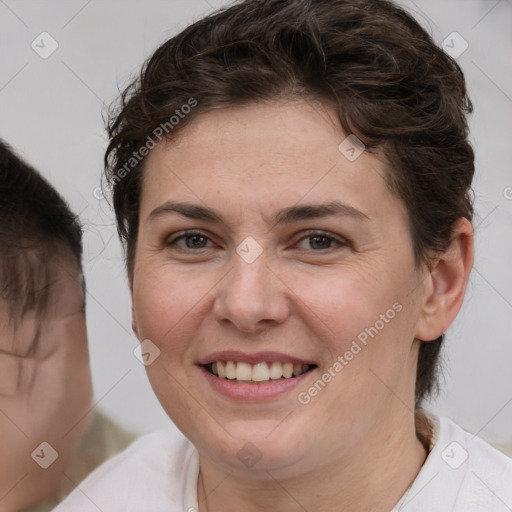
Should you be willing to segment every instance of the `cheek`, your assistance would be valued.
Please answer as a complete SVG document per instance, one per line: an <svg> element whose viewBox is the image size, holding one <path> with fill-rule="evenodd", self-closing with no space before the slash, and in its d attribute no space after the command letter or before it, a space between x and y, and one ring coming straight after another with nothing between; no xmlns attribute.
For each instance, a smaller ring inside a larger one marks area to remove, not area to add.
<svg viewBox="0 0 512 512"><path fill-rule="evenodd" d="M7 396L13 395L17 392L20 378L21 363L21 359L13 355L0 353L0 396L4 395Z"/></svg>
<svg viewBox="0 0 512 512"><path fill-rule="evenodd" d="M27 428L27 418L28 414L26 402L21 400L18 396L8 397L0 395L0 408L4 414L0 414L0 431L2 434L0 438L0 472L4 478L4 471L8 471L11 478L0 481L0 495L4 496L12 486L26 471L27 461L29 461L30 453L26 435L32 434ZM4 488L4 484L12 480L11 484Z"/></svg>
<svg viewBox="0 0 512 512"><path fill-rule="evenodd" d="M86 425L88 418L84 418L92 403L92 385L90 371L85 320L82 316L69 321L50 324L39 342L47 347L47 355L41 351L40 358L36 362L31 391L31 402L40 415L39 424L42 428L46 426L65 433L73 426L78 433ZM83 417L83 421L77 424Z"/></svg>
<svg viewBox="0 0 512 512"><path fill-rule="evenodd" d="M293 283L292 290L298 298L295 302L302 318L307 319L307 323L320 333L324 333L333 345L340 345L342 349L346 343L355 338L364 328L374 324L378 320L381 313L385 313L396 302L395 289L383 280L378 278L378 272L371 268L346 268L334 268L330 271L325 269L315 275L296 274L288 276L288 281Z"/></svg>
<svg viewBox="0 0 512 512"><path fill-rule="evenodd" d="M354 268L338 269L329 276L326 271L321 279L306 279L304 275L294 281L294 290L302 300L295 302L300 310L300 322L311 330L312 339L316 339L324 354L324 371L333 391L332 399L345 401L347 407L359 407L363 404L370 404L387 391L378 378L391 384L402 371L401 367L405 365L414 335L413 323L414 314L405 277L366 267L364 271Z"/></svg>
<svg viewBox="0 0 512 512"><path fill-rule="evenodd" d="M185 344L188 337L193 336L194 331L202 320L209 306L214 290L216 273L211 272L187 271L180 271L162 266L154 271L140 266L134 276L133 287L133 306L139 340L149 339L162 350L168 345L172 345L175 351L181 343Z"/></svg>

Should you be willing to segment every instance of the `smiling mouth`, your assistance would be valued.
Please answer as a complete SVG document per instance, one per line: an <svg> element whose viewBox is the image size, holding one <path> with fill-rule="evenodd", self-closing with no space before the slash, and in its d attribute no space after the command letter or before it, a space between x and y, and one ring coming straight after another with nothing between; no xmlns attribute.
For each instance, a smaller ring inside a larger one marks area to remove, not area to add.
<svg viewBox="0 0 512 512"><path fill-rule="evenodd" d="M262 362L254 364L238 361L215 361L204 366L208 372L219 378L229 380L234 382L253 383L261 383L286 380L297 377L316 368L316 365L302 364L294 364L289 362L283 363L277 361L271 362Z"/></svg>

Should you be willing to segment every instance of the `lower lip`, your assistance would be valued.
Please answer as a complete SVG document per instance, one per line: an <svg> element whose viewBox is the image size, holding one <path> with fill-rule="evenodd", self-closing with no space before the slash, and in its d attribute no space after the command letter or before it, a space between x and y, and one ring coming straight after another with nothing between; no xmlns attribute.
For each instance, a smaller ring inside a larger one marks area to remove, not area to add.
<svg viewBox="0 0 512 512"><path fill-rule="evenodd" d="M229 398L246 402L255 402L273 398L291 391L309 377L313 370L308 371L300 376L287 379L283 379L272 381L266 381L259 383L254 383L248 384L217 377L211 373L203 366L198 366L203 374L214 389L221 394Z"/></svg>

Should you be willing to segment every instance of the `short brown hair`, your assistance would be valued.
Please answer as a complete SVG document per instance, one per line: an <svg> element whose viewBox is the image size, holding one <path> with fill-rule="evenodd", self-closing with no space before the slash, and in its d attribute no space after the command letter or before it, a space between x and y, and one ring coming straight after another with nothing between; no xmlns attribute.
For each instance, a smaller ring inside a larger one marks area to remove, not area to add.
<svg viewBox="0 0 512 512"><path fill-rule="evenodd" d="M108 127L110 142L105 157L107 184L111 186L119 234L126 248L128 274L132 277L139 219L139 204L144 158L133 159L159 126L166 126L166 138L171 139L198 115L213 109L282 97L313 98L336 106L340 124L346 134L355 134L370 151L380 148L388 163L388 185L407 207L416 263L429 265L431 253L447 248L454 224L461 216L471 220L473 215L471 184L474 171L474 153L469 143L466 115L473 110L466 91L463 73L457 63L440 49L414 18L388 0L245 0L198 21L160 46L143 66L140 77L127 87L112 110ZM416 385L417 403L437 388L438 359L443 337L433 340L424 340L420 347ZM176 123L169 123L170 117L193 98L196 106Z"/></svg>

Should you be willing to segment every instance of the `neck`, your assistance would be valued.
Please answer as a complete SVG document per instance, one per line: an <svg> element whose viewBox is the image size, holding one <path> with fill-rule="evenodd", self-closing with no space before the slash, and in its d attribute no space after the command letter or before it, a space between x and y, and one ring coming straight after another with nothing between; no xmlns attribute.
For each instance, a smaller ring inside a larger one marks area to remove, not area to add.
<svg viewBox="0 0 512 512"><path fill-rule="evenodd" d="M368 433L367 439L358 450L344 452L344 456L294 474L282 474L277 471L263 471L261 478L248 478L233 472L229 473L216 467L207 459L200 457L201 472L198 487L198 497L200 512L226 512L242 510L246 512L259 512L269 510L279 510L283 512L295 512L305 510L314 510L318 512L341 510L345 512L389 512L402 496L417 475L427 457L427 451L416 435L414 415L403 408L388 426L381 420Z"/></svg>

